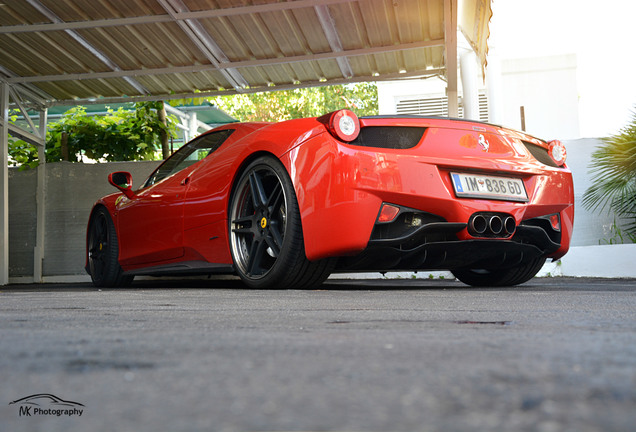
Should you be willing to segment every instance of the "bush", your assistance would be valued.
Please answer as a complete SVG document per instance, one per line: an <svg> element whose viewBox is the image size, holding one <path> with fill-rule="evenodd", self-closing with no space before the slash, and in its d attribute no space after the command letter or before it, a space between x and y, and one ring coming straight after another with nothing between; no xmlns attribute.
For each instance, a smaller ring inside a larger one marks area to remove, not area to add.
<svg viewBox="0 0 636 432"><path fill-rule="evenodd" d="M593 184L585 193L583 199L583 205L590 210L613 210L617 217L627 220L627 224L623 230L632 239L636 234L636 112L634 112L630 123L622 129L615 135L603 139L603 145L592 154L593 159L590 165L590 170L593 175Z"/></svg>

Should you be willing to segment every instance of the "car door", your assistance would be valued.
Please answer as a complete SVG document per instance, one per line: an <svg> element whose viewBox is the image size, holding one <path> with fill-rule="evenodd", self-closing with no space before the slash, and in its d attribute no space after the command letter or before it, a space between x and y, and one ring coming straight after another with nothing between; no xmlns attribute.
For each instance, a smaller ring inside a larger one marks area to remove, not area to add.
<svg viewBox="0 0 636 432"><path fill-rule="evenodd" d="M120 245L120 262L122 266L157 263L178 258L183 256L183 205L187 189L188 177L192 169L185 169L141 190L133 199L122 199L117 206L117 211Z"/></svg>
<svg viewBox="0 0 636 432"><path fill-rule="evenodd" d="M207 156L218 147L218 131L198 137L181 148L156 169L132 199L123 198L117 205L117 210L120 244L120 262L122 266L151 265L158 265L163 262L177 260L184 255L183 234L183 225L184 205L191 177L202 164ZM225 136L232 132L220 131Z"/></svg>

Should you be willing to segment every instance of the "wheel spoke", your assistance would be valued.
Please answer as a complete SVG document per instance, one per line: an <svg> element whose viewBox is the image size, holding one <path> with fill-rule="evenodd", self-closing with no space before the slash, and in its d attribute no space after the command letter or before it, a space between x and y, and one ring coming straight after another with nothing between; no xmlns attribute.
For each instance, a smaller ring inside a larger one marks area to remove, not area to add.
<svg viewBox="0 0 636 432"><path fill-rule="evenodd" d="M279 254L282 247L283 242L283 238L280 232L279 228L278 223L272 223L270 227L270 234L267 239L268 244L272 249L276 258Z"/></svg>
<svg viewBox="0 0 636 432"><path fill-rule="evenodd" d="M96 260L103 261L103 259L104 255L102 251L100 251L98 247L94 247L89 250L89 257L92 259Z"/></svg>
<svg viewBox="0 0 636 432"><path fill-rule="evenodd" d="M253 202L255 209L266 205L267 201L267 197L262 180L259 174L255 170L249 174L249 180L251 192Z"/></svg>
<svg viewBox="0 0 636 432"><path fill-rule="evenodd" d="M266 243L269 247L274 258L278 258L278 257L280 253L280 249L274 238L270 236L265 239Z"/></svg>
<svg viewBox="0 0 636 432"><path fill-rule="evenodd" d="M103 217L99 217L101 218L98 218L95 225L96 231L96 238L98 242L102 242L106 239L107 233L106 221Z"/></svg>
<svg viewBox="0 0 636 432"><path fill-rule="evenodd" d="M266 252L266 247L267 245L265 241L254 240L251 246L248 258L248 266L247 273L252 276L261 274L263 269L261 267L262 258Z"/></svg>
<svg viewBox="0 0 636 432"><path fill-rule="evenodd" d="M274 214L280 206L282 202L283 194L282 185L278 182L275 187L272 191L270 195L269 199L267 203L267 207L270 214Z"/></svg>
<svg viewBox="0 0 636 432"><path fill-rule="evenodd" d="M243 224L249 222L253 223L254 221L254 215L247 215L249 216L238 217L232 220L232 223L235 224Z"/></svg>
<svg viewBox="0 0 636 432"><path fill-rule="evenodd" d="M256 225L255 219L255 215L248 215L250 216L239 217L232 220L232 226L233 224L232 232L239 234L254 234L254 228Z"/></svg>

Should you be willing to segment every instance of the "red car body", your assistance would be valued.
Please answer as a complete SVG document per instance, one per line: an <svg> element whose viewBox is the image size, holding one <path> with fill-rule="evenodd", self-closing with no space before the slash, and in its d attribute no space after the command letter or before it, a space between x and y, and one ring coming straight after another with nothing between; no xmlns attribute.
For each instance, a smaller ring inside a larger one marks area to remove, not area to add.
<svg viewBox="0 0 636 432"><path fill-rule="evenodd" d="M533 276L547 258L558 259L568 251L574 218L574 200L572 176L564 161L551 157L553 144L516 131L484 123L439 118L388 116L360 118L345 110L335 113L352 117L356 130L349 136L339 134L335 114L275 123L228 124L207 133L227 131L223 143L203 159L156 182L132 191L130 179L110 182L122 190L99 200L92 211L92 222L98 209L108 214L117 238L116 263L106 264L97 251L114 244L91 239L91 222L87 240L87 270L92 276L102 264L117 268L116 284L127 283L136 274L152 274L237 272L237 255L254 256L259 249L264 258L276 260L277 248L258 243L242 232L253 231L277 217L281 227L289 225L291 204L245 226L234 224L255 212L251 205L257 189L248 177L238 186L241 176L257 158L283 167L295 195L285 192L285 199L296 198L304 257L307 262L329 261L323 273L340 272L450 269L461 279L473 285L504 285L521 283ZM261 273L254 279L245 268L238 272L250 286L261 287L283 283L279 279L267 280ZM238 188L244 190L245 200L232 199ZM311 287L325 279L324 274L311 283L300 284ZM95 284L113 285L113 276ZM516 276L498 277L514 268ZM267 172L267 178L285 177ZM269 187L277 191L285 185Z"/></svg>

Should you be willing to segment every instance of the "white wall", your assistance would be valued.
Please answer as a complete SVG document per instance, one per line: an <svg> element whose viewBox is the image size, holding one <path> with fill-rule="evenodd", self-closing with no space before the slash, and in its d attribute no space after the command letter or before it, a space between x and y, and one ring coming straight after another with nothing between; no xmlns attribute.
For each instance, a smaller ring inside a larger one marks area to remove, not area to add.
<svg viewBox="0 0 636 432"><path fill-rule="evenodd" d="M498 80L489 80L489 84L499 86L496 90L501 105L497 111L501 118L493 122L512 129L521 130L520 106L525 106L526 132L543 139L559 139L564 140L580 138L580 132L577 81L577 60L575 54L546 57L525 59L510 59L499 62L498 58L489 59L490 69L486 68L486 74L491 70L496 70L500 76ZM428 98L445 96L446 82L437 78L382 82L378 83L379 114L395 114L397 102L403 98ZM483 78L479 72L478 82L482 91L488 90ZM459 95L463 94L460 81L459 86ZM488 100L489 104L496 101Z"/></svg>
<svg viewBox="0 0 636 432"><path fill-rule="evenodd" d="M520 106L525 106L526 131L535 136L545 139L575 139L580 137L579 112L577 82L577 62L575 54L549 57L510 60L503 60L501 64L501 89L503 108L502 113L503 125L514 129L521 130Z"/></svg>

